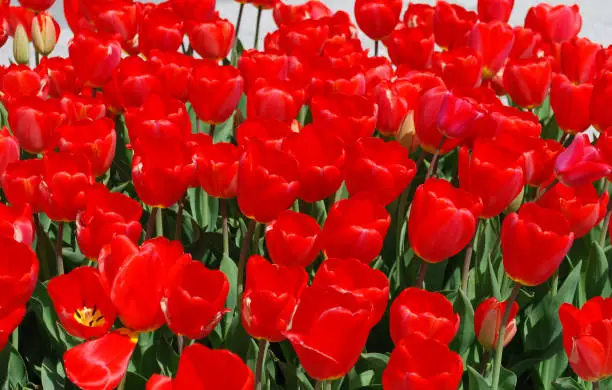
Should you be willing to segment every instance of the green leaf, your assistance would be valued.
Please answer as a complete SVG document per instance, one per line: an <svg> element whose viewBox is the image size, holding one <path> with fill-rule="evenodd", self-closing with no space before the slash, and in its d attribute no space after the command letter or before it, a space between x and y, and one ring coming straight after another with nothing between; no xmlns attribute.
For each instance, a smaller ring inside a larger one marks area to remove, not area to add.
<svg viewBox="0 0 612 390"><path fill-rule="evenodd" d="M538 366L538 372L541 382L543 386L546 390L550 389L555 379L564 373L567 367L568 363L568 359L566 354L564 350L560 350L553 357L542 362Z"/></svg>
<svg viewBox="0 0 612 390"><path fill-rule="evenodd" d="M147 379L134 372L127 372L125 385L125 389L134 390L145 390Z"/></svg>
<svg viewBox="0 0 612 390"><path fill-rule="evenodd" d="M469 385L468 390L490 390L492 380L489 374L486 379L471 366L467 366ZM517 380L517 376L513 372L501 367L500 377L499 384L499 390L513 390L516 388Z"/></svg>
<svg viewBox="0 0 612 390"><path fill-rule="evenodd" d="M2 384L2 389L23 389L28 383L28 375L26 366L19 352L15 349L13 345L8 343L0 353L0 384Z"/></svg>
<svg viewBox="0 0 612 390"><path fill-rule="evenodd" d="M43 361L41 368L41 378L42 386L44 390L63 390L65 387L65 379L63 367L61 363L53 364L50 359L46 357Z"/></svg>
<svg viewBox="0 0 612 390"><path fill-rule="evenodd" d="M451 349L458 352L462 357L466 351L467 352L469 348L473 343L475 338L474 327L474 310L469 300L463 291L459 290L451 295L453 295L453 306L455 313L459 314L460 318L460 326L457 334L451 344Z"/></svg>
<svg viewBox="0 0 612 390"><path fill-rule="evenodd" d="M596 242L592 242L591 252L588 260L587 269L585 273L585 285L588 299L592 298L596 296L608 296L612 295L611 279L609 273L609 264L604 249Z"/></svg>
<svg viewBox="0 0 612 390"><path fill-rule="evenodd" d="M565 378L560 378L555 381L552 388L556 390L586 390L585 386L577 382L574 378L564 377Z"/></svg>

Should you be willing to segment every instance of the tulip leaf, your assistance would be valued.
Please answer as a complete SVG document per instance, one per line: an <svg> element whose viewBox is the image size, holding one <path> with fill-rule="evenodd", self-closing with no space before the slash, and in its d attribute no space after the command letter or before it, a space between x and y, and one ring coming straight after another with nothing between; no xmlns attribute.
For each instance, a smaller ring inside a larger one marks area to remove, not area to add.
<svg viewBox="0 0 612 390"><path fill-rule="evenodd" d="M125 389L144 390L146 386L147 380L139 374L130 371L126 373L125 385Z"/></svg>
<svg viewBox="0 0 612 390"><path fill-rule="evenodd" d="M230 287L226 303L226 305L230 310L234 310L237 304L237 287L238 269L236 264L230 257L224 256L221 261L220 269L226 276L228 280Z"/></svg>
<svg viewBox="0 0 612 390"><path fill-rule="evenodd" d="M554 115L547 121L546 121L542 127L541 138L546 139L552 139L556 140L560 139L562 132L557 123L555 116Z"/></svg>
<svg viewBox="0 0 612 390"><path fill-rule="evenodd" d="M594 242L593 241L585 275L586 279L584 284L586 288L587 298L592 298L596 296L608 296L612 295L612 291L611 280L609 272L609 267L605 252L598 242Z"/></svg>
<svg viewBox="0 0 612 390"><path fill-rule="evenodd" d="M41 378L42 388L45 390L63 390L65 387L65 383L66 381L63 367L62 367L61 363L54 364L48 357L45 357L41 365Z"/></svg>
<svg viewBox="0 0 612 390"><path fill-rule="evenodd" d="M26 366L21 356L11 343L8 343L0 353L0 384L3 384L1 389L24 389L28 383L28 375Z"/></svg>
<svg viewBox="0 0 612 390"><path fill-rule="evenodd" d="M470 366L467 367L468 377L469 383L468 390L490 390L491 386L491 379L489 374L486 379L473 368ZM499 389L502 390L512 390L516 388L517 380L517 376L513 372L506 369L502 367L500 372Z"/></svg>
<svg viewBox="0 0 612 390"><path fill-rule="evenodd" d="M459 290L455 293L450 293L454 296L449 298L453 303L454 312L460 315L460 325L457 334L451 344L451 348L462 356L467 352L473 343L475 338L474 327L474 310L470 301L463 291Z"/></svg>
<svg viewBox="0 0 612 390"><path fill-rule="evenodd" d="M540 121L540 122L547 123L550 118L552 114L552 111L550 101L550 96L547 96L544 101L539 107L535 108L534 112L538 117Z"/></svg>
<svg viewBox="0 0 612 390"><path fill-rule="evenodd" d="M575 380L574 378L564 377L565 378L560 378L553 382L552 387L555 390L586 390L586 387L580 383Z"/></svg>
<svg viewBox="0 0 612 390"><path fill-rule="evenodd" d="M538 365L538 373L542 384L544 389L547 390L551 389L552 384L554 380L564 373L567 367L568 363L568 359L565 351L561 348L553 357L543 361Z"/></svg>

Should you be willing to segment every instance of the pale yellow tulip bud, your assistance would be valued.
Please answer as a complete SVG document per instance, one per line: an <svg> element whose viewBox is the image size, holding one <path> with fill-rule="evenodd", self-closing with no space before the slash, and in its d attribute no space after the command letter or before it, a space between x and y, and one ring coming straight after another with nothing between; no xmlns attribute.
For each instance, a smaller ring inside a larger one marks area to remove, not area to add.
<svg viewBox="0 0 612 390"><path fill-rule="evenodd" d="M27 33L23 25L21 23L16 27L13 39L13 55L16 62L20 64L29 64L30 52L29 41Z"/></svg>
<svg viewBox="0 0 612 390"><path fill-rule="evenodd" d="M32 38L34 46L38 53L46 56L52 52L57 42L57 33L56 26L52 17L47 13L42 12L38 14L32 21Z"/></svg>

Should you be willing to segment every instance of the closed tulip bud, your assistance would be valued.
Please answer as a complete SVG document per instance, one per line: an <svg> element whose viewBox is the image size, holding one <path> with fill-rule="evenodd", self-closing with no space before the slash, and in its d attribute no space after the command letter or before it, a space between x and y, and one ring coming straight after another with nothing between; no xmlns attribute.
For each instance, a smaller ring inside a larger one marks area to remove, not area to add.
<svg viewBox="0 0 612 390"><path fill-rule="evenodd" d="M16 62L20 64L29 64L30 54L29 38L24 26L20 23L15 30L13 37L13 55Z"/></svg>
<svg viewBox="0 0 612 390"><path fill-rule="evenodd" d="M411 334L397 345L392 353L382 378L383 388L388 390L425 389L448 390L454 390L459 387L464 369L462 359L456 352L452 351L445 344L418 334Z"/></svg>
<svg viewBox="0 0 612 390"><path fill-rule="evenodd" d="M554 171L557 178L561 183L571 187L581 186L592 183L612 173L612 167L604 160L596 146L591 145L588 135L583 133L578 135L567 149L560 153L556 159Z"/></svg>
<svg viewBox="0 0 612 390"><path fill-rule="evenodd" d="M306 214L298 213L291 210L285 210L279 214L277 218L266 226L265 233L266 246L268 250L271 260L276 264L285 266L302 267L307 267L315 260L320 251L320 242L319 237L322 230L314 218Z"/></svg>
<svg viewBox="0 0 612 390"><path fill-rule="evenodd" d="M562 304L559 310L559 316L563 329L563 345L573 371L583 380L594 382L608 378L612 375L612 361L610 357L612 353L612 347L609 336L612 332L612 298L595 297L587 301L580 310L568 303Z"/></svg>
<svg viewBox="0 0 612 390"><path fill-rule="evenodd" d="M477 340L485 349L490 350L495 349L497 345L503 314L506 310L507 302L499 302L495 297L491 297L480 304L476 309L474 313L474 328ZM517 331L516 321L515 317L519 309L518 303L513 302L509 317L505 327L503 346L505 347L513 338Z"/></svg>
<svg viewBox="0 0 612 390"><path fill-rule="evenodd" d="M32 39L36 51L45 56L51 53L55 47L60 33L59 26L50 14L46 13L40 13L33 19L32 26Z"/></svg>
<svg viewBox="0 0 612 390"><path fill-rule="evenodd" d="M512 280L527 286L535 286L543 283L554 274L571 247L574 240L574 235L566 218L558 211L544 208L533 203L525 203L517 213L509 214L504 220L501 231L501 244L504 266L506 273Z"/></svg>
<svg viewBox="0 0 612 390"><path fill-rule="evenodd" d="M396 139L403 147L407 149L408 154L415 152L419 146L418 136L417 138L416 133L414 114L415 116L414 111L409 111L402 122L396 135Z"/></svg>

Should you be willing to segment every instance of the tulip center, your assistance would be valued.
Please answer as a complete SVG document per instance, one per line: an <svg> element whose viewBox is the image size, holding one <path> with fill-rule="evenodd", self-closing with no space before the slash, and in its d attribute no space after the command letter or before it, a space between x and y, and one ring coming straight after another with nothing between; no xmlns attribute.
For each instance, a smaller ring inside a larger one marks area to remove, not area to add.
<svg viewBox="0 0 612 390"><path fill-rule="evenodd" d="M96 305L92 308L85 306L76 310L74 314L74 319L80 324L87 327L100 327L104 325L106 321L102 312L97 309Z"/></svg>

